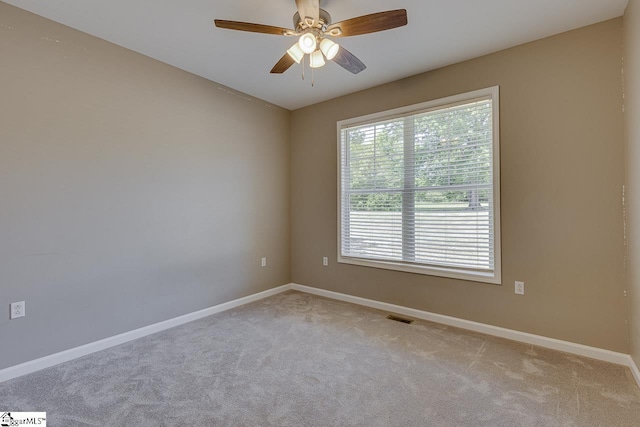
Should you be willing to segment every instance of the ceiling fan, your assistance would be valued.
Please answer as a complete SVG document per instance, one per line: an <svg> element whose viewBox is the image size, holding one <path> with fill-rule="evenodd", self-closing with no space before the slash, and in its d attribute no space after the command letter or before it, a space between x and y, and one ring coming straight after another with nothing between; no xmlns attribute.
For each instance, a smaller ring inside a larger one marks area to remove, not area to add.
<svg viewBox="0 0 640 427"><path fill-rule="evenodd" d="M319 0L296 0L297 11L293 17L294 29L291 29L252 23L214 19L216 27L235 30L285 36L298 37L298 40L276 64L270 72L274 74L282 74L295 63L300 63L307 53L309 57L309 64L311 68L319 68L325 64L325 59L331 60L355 75L367 67L354 55L327 37L335 38L362 35L387 30L407 25L407 14L405 9L393 10L375 13L354 18L331 24L331 18L328 12L319 7Z"/></svg>

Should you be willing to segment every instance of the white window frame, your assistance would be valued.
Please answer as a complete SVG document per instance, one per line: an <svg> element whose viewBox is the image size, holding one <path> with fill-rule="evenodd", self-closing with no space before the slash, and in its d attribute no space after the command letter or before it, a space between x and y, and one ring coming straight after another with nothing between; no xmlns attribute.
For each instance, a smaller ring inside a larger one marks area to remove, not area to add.
<svg viewBox="0 0 640 427"><path fill-rule="evenodd" d="M348 264L392 270L495 284L501 284L501 268L500 167L499 85L487 88L413 105L344 120L337 122L338 180L338 200L337 207L338 227L337 231L338 251L337 259L339 263ZM493 205L494 269L491 273L454 268L440 267L352 257L342 255L342 161L342 130L349 127L392 119L398 117L448 107L488 98L492 100L493 136Z"/></svg>

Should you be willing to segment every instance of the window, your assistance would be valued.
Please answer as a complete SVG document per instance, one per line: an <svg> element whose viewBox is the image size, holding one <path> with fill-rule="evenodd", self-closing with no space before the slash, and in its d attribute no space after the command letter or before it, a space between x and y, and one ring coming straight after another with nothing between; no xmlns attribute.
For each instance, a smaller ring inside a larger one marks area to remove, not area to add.
<svg viewBox="0 0 640 427"><path fill-rule="evenodd" d="M339 187L338 262L500 284L499 157L499 95L498 86L444 99L339 122Z"/></svg>

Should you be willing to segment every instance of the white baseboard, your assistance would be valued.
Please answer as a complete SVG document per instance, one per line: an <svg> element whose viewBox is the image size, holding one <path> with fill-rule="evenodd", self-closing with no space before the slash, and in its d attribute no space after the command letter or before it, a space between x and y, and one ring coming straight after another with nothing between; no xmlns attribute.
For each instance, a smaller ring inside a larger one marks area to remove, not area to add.
<svg viewBox="0 0 640 427"><path fill-rule="evenodd" d="M640 370L635 362L631 356L629 356L629 366L638 386L640 387Z"/></svg>
<svg viewBox="0 0 640 427"><path fill-rule="evenodd" d="M81 346L0 370L0 382L5 381L62 363L155 333L259 300L290 290L294 290L333 299L447 325L525 343L617 364L629 367L640 388L640 371L630 355L527 333L415 309L297 284L291 283L181 316Z"/></svg>
<svg viewBox="0 0 640 427"><path fill-rule="evenodd" d="M356 304L434 322L516 341L587 357L630 367L630 355L560 340L504 328L415 309L363 298L311 287L292 283L291 289L329 298Z"/></svg>
<svg viewBox="0 0 640 427"><path fill-rule="evenodd" d="M240 306L266 298L291 289L291 285L287 284L258 293L224 303L164 321L107 338L27 362L0 370L0 382L5 381L28 374L109 348L171 328Z"/></svg>

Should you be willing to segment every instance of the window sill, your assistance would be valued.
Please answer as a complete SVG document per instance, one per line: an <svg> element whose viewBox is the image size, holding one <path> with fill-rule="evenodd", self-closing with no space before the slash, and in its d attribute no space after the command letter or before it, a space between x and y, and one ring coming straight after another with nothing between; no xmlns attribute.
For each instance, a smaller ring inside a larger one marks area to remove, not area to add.
<svg viewBox="0 0 640 427"><path fill-rule="evenodd" d="M472 272L456 269L442 268L427 266L412 265L408 264L374 260L366 260L358 258L346 257L338 255L338 263L347 264L412 273L449 278L500 285L502 284L499 271L483 273L484 272Z"/></svg>

